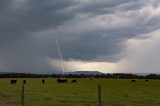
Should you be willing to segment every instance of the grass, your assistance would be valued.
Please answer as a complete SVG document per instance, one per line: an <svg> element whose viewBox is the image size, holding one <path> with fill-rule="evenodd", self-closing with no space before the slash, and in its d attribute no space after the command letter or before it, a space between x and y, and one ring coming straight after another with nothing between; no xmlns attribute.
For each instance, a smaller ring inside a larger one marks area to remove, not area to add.
<svg viewBox="0 0 160 106"><path fill-rule="evenodd" d="M137 80L137 84L133 84L132 85L131 80L109 79L94 79L91 81L88 79L78 79L78 80L77 84L68 83L66 84L60 84L56 82L56 79L50 79L52 78L45 79L47 83L43 84L41 83L41 79L27 79L26 77L27 83L25 86L25 106L98 106L98 98L97 93L98 89L98 85L99 81L101 83L102 91L102 101L103 106L160 106L160 80L152 80L148 82L146 82L143 80ZM22 79L18 79L18 83L15 85L11 85L10 83L10 79L0 79L0 106L20 106L20 99L21 93ZM70 82L73 79L69 79Z"/></svg>

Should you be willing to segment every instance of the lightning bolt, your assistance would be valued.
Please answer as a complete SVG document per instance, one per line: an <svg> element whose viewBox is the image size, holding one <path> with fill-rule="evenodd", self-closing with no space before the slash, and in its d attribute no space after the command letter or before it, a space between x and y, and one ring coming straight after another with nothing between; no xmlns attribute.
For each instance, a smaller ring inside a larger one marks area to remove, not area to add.
<svg viewBox="0 0 160 106"><path fill-rule="evenodd" d="M63 76L64 74L64 67L63 60L63 56L61 52L61 49L59 43L58 33L56 33L56 42L57 52L60 59L60 64L62 72Z"/></svg>

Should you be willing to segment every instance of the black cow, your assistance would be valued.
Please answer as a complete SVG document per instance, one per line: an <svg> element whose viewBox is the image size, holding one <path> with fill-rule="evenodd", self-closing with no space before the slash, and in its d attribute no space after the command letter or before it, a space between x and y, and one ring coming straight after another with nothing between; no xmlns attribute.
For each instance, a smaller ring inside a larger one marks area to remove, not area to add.
<svg viewBox="0 0 160 106"><path fill-rule="evenodd" d="M26 80L23 80L23 84L26 84Z"/></svg>
<svg viewBox="0 0 160 106"><path fill-rule="evenodd" d="M71 83L77 83L77 80L72 80Z"/></svg>
<svg viewBox="0 0 160 106"><path fill-rule="evenodd" d="M43 80L42 78L42 84L46 83L45 82L44 78Z"/></svg>
<svg viewBox="0 0 160 106"><path fill-rule="evenodd" d="M57 79L57 82L60 83L67 83L69 81L66 79Z"/></svg>
<svg viewBox="0 0 160 106"><path fill-rule="evenodd" d="M11 80L10 83L12 84L16 84L17 80Z"/></svg>
<svg viewBox="0 0 160 106"><path fill-rule="evenodd" d="M137 82L136 81L136 80L132 80L132 84Z"/></svg>
<svg viewBox="0 0 160 106"><path fill-rule="evenodd" d="M146 79L145 82L149 82L150 81Z"/></svg>

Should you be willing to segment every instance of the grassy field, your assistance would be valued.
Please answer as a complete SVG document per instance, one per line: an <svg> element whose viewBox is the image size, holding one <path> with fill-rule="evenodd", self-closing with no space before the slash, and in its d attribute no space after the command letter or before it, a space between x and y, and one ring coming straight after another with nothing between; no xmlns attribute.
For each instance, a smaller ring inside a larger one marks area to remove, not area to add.
<svg viewBox="0 0 160 106"><path fill-rule="evenodd" d="M78 82L75 84L70 83L64 84L60 84L56 82L56 79L50 79L52 78L45 79L47 83L43 84L41 83L41 79L27 79L26 77L27 83L25 86L25 106L98 106L98 104L97 87L99 82L101 83L102 91L102 96L103 106L160 106L160 80L151 80L148 82L143 81L145 80L137 80L137 84L133 84L132 85L131 80L109 79L94 79L91 81L88 79L78 79ZM20 97L21 93L22 79L18 79L18 83L15 85L11 85L10 83L10 79L0 79L0 106L20 106ZM69 79L70 82L72 79Z"/></svg>

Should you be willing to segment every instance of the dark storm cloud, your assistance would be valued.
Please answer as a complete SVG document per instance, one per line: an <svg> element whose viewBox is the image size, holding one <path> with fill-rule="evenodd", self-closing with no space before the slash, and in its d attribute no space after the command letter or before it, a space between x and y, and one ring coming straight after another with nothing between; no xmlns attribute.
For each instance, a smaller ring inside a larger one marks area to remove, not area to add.
<svg viewBox="0 0 160 106"><path fill-rule="evenodd" d="M113 55L118 55L120 54L116 52L118 51L122 51L120 50L124 48L123 47L121 41L123 39L119 38L119 39L117 38L115 39L112 37L111 36L106 38L101 36L101 33L96 32L91 34L89 33L87 33L80 36L75 40L64 41L61 45L63 47L62 50L63 55L64 53L64 58L67 59L73 58L74 59L90 60L94 60L95 59L99 57L97 56L106 56L107 59L104 60L111 61L118 60L108 56ZM101 61L104 61L102 58ZM98 61L97 59L96 61ZM112 48L113 47L115 48Z"/></svg>
<svg viewBox="0 0 160 106"><path fill-rule="evenodd" d="M79 5L79 8L77 8L77 11L87 13L87 12L90 13L95 13L95 15L98 14L104 13L102 14L110 13L114 12L116 9L117 8L118 10L118 7L121 7L121 9L128 8L126 9L130 8L135 9L138 5L135 6L134 3L135 5L138 0L133 0L135 1L129 0L117 0L119 1L115 0L110 1L112 0L102 0L101 2L97 1L94 3L95 2L90 2L85 4ZM133 6L134 4L134 8Z"/></svg>
<svg viewBox="0 0 160 106"><path fill-rule="evenodd" d="M140 37L138 35L151 32L159 28L160 16L157 12L151 12L158 8L159 4L158 0L133 0L95 0L91 1L85 0L46 0L48 1L40 0L36 1L30 0L1 0L0 3L0 66L0 70L5 71L30 72L42 72L44 73L59 70L56 68L51 66L48 59L58 59L56 43L56 33L58 33L59 41L62 53L65 60L74 59L92 61L102 61L115 62L122 58L125 46L124 42L128 39L136 37Z"/></svg>
<svg viewBox="0 0 160 106"><path fill-rule="evenodd" d="M57 13L57 11L69 6L72 4L73 6L73 2L63 0L61 1L52 1L50 0L46 2L47 1L41 0L37 1L25 0L27 1L23 3L25 4L18 4L15 3L15 5L13 8L13 1L8 1L8 3L1 3L3 4L1 8L2 8L1 20L2 20L0 25L1 33L4 34L0 36L4 36L9 35L10 37L12 33L12 36L18 36L21 34L22 37L24 33L28 33L29 32L43 30L51 27L55 27L61 24L67 20L71 19L73 17L69 14L61 14ZM20 2L22 2L19 0L15 0L15 2ZM23 5L21 6L18 8L19 5Z"/></svg>
<svg viewBox="0 0 160 106"><path fill-rule="evenodd" d="M64 47L64 53L63 53L66 58L82 59L91 60L96 59L96 61L99 61L98 57L101 56L105 58L100 60L103 61L110 61L114 62L120 59L123 55L124 50L125 46L124 44L127 39L130 39L135 37L139 37L140 34L143 34L148 33L160 28L160 24L156 22L160 22L160 16L158 15L153 15L149 13L144 13L142 16L141 13L143 11L136 8L132 10L121 11L119 12L123 14L118 14L119 16L116 15L112 17L119 17L123 22L119 25L121 26L117 28L118 24L115 26L109 25L109 24L105 26L107 28L101 29L101 26L97 25L101 23L96 23L97 27L96 28L92 27L92 23L95 26L94 21L98 21L96 19L86 24L90 24L90 26L85 26L85 22L84 21L84 25L80 24L78 24L83 26L74 27L74 23L72 29L68 28L68 29L73 30L77 30L78 28L79 33L82 33L80 35L76 33L78 39L68 40L65 37L65 41L67 42L63 42L62 47ZM127 23L127 20L129 20L129 23L123 26L123 24ZM75 36L73 31L73 33L69 34ZM143 4L141 8L145 8ZM91 17L89 15L89 18L94 18L93 16ZM146 7L146 9L144 12L146 11L148 12ZM96 29L94 30L92 32L92 29ZM129 12L128 13L128 14L125 13Z"/></svg>
<svg viewBox="0 0 160 106"><path fill-rule="evenodd" d="M75 2L62 0L63 1L54 1L50 0L46 2L47 1L41 0L37 1L25 0L19 1L21 0L15 0L14 2L11 0L1 0L0 3L0 47L1 67L1 71L6 71L31 72L35 71L47 73L45 72L55 71L58 69L54 70L47 61L47 59L46 59L52 50L49 50L52 48L49 48L50 44L45 44L48 42L43 42L44 44L40 41L34 39L32 34L30 33L34 32L39 31L50 28L50 27L54 28L68 20L69 20L73 17L72 16L68 14L59 14L57 11L74 4L74 3Z"/></svg>

